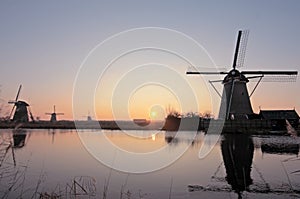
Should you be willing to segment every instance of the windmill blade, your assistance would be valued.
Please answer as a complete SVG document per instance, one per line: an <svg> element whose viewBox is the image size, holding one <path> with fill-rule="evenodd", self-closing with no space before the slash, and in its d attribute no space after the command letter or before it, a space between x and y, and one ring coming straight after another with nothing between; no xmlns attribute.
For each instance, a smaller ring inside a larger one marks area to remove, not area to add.
<svg viewBox="0 0 300 199"><path fill-rule="evenodd" d="M9 118L10 119L13 113L14 109L16 105L14 105L10 113Z"/></svg>
<svg viewBox="0 0 300 199"><path fill-rule="evenodd" d="M246 78L248 79L255 79L264 77L264 75L259 75L257 76L252 76Z"/></svg>
<svg viewBox="0 0 300 199"><path fill-rule="evenodd" d="M239 30L237 40L235 52L234 56L233 65L232 66L234 70L236 67L237 61L239 50L240 42L242 34L242 32L243 31Z"/></svg>
<svg viewBox="0 0 300 199"><path fill-rule="evenodd" d="M56 115L64 115L64 113L56 113Z"/></svg>
<svg viewBox="0 0 300 199"><path fill-rule="evenodd" d="M298 73L298 71L241 71L242 74L253 75L297 75Z"/></svg>
<svg viewBox="0 0 300 199"><path fill-rule="evenodd" d="M201 67L197 66L190 65L187 69L187 71L213 71L211 70L220 71L225 71L228 70L224 67L222 67L216 66L214 67L200 66Z"/></svg>
<svg viewBox="0 0 300 199"><path fill-rule="evenodd" d="M22 86L23 85L20 85L16 96L15 101L17 102L19 96Z"/></svg>
<svg viewBox="0 0 300 199"><path fill-rule="evenodd" d="M28 108L31 120L33 121L31 122L35 122L32 112L30 106L28 106Z"/></svg>
<svg viewBox="0 0 300 199"><path fill-rule="evenodd" d="M240 67L239 68L243 67L245 59L246 50L248 39L249 34L249 30L243 30L242 33L238 54L237 60L236 67Z"/></svg>
<svg viewBox="0 0 300 199"><path fill-rule="evenodd" d="M52 113L44 113L47 115L52 115Z"/></svg>
<svg viewBox="0 0 300 199"><path fill-rule="evenodd" d="M297 78L297 76L295 75L267 75L263 75L263 77L261 81L264 82L296 82ZM259 80L258 78L246 77L249 79L250 79L255 82Z"/></svg>
<svg viewBox="0 0 300 199"><path fill-rule="evenodd" d="M240 73L247 75L258 75L263 76L262 82L294 82L296 81L298 72L296 71L243 71ZM259 80L254 78L258 76L253 76L255 77L246 77L249 79L254 79L254 81L258 81Z"/></svg>
<svg viewBox="0 0 300 199"><path fill-rule="evenodd" d="M196 74L211 75L216 75L223 74L221 75L228 74L228 72L206 72L192 71L187 71L186 74L190 74L191 75Z"/></svg>
<svg viewBox="0 0 300 199"><path fill-rule="evenodd" d="M186 74L208 74L212 75L221 74L229 74L226 72L219 72L222 71L227 71L225 67L197 67L192 65L188 67L187 70Z"/></svg>
<svg viewBox="0 0 300 199"><path fill-rule="evenodd" d="M263 77L262 81L265 82L294 82L296 81L298 72L296 71L243 71L240 73L249 75L260 75L258 76L251 76L246 78L251 79L255 80L253 81L258 81L258 79L257 78L262 76Z"/></svg>

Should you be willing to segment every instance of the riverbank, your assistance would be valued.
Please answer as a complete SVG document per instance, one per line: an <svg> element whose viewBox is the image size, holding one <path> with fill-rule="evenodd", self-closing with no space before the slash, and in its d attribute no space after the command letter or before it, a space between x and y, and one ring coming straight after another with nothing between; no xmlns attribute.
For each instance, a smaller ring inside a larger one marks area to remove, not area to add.
<svg viewBox="0 0 300 199"><path fill-rule="evenodd" d="M208 119L197 117L188 118L188 117L183 118L173 117L168 117L166 120L162 130L169 131L202 131L210 133L239 133L255 135L266 134L271 135L288 135L289 133L287 129L285 120L281 121L277 120L277 121L265 119L260 119L238 120L222 120ZM297 135L300 135L300 130L298 125L293 127Z"/></svg>
<svg viewBox="0 0 300 199"><path fill-rule="evenodd" d="M3 121L1 122L0 123L0 129L13 129L17 128L32 129L97 129L120 130L120 129L127 130L160 130L163 125L163 121L155 121L150 123L146 126L139 125L131 121L74 121L59 121L55 122L43 121L39 121L24 123L18 123Z"/></svg>
<svg viewBox="0 0 300 199"><path fill-rule="evenodd" d="M151 122L147 125L139 125L131 121L62 121L53 122L45 121L39 121L24 123L18 123L4 121L0 122L0 129L13 129L17 128L28 129L95 129L118 130L151 130L174 131L203 131L211 134L230 133L240 133L254 135L288 135L289 133L286 127L284 126L279 127L275 125L273 121L269 120L222 120L207 119L191 118L170 118L163 121L157 121ZM297 135L300 135L300 127L295 128L295 130Z"/></svg>

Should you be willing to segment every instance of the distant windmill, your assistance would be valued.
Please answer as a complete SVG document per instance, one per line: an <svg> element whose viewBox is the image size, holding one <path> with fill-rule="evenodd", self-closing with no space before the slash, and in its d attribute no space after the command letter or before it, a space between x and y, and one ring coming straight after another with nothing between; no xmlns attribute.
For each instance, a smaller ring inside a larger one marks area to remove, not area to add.
<svg viewBox="0 0 300 199"><path fill-rule="evenodd" d="M192 74L215 75L219 74L226 75L224 79L215 81L209 81L213 87L218 93L218 95L222 98L219 116L220 118L225 117L225 119L248 119L253 113L250 98L261 81L263 77L267 76L271 77L273 76L281 78L277 80L284 81L286 80L293 81L296 79L297 71L239 71L235 68L243 66L245 54L248 35L249 31L243 31L239 30L238 35L232 68L234 68L228 72L213 72L189 71L185 74ZM249 96L246 84L250 81L248 80L254 78L260 78ZM221 81L224 86L222 97L216 89L212 83ZM248 77L244 75L252 75Z"/></svg>
<svg viewBox="0 0 300 199"><path fill-rule="evenodd" d="M51 115L50 122L56 122L57 121L57 117L55 116L60 115L64 115L64 113L56 113L55 105L52 107L54 108L53 113L44 113L47 115Z"/></svg>
<svg viewBox="0 0 300 199"><path fill-rule="evenodd" d="M14 105L9 116L9 119L11 119L11 117L15 109L14 117L13 115L12 121L17 122L29 122L28 113L30 114L30 117L33 122L34 120L32 113L30 109L29 104L24 101L18 100L22 86L23 85L20 85L16 96L15 100L12 100L7 103L11 104L15 104Z"/></svg>
<svg viewBox="0 0 300 199"><path fill-rule="evenodd" d="M90 113L89 111L87 116L82 116L85 117L87 118L87 121L92 121L92 115L91 117Z"/></svg>

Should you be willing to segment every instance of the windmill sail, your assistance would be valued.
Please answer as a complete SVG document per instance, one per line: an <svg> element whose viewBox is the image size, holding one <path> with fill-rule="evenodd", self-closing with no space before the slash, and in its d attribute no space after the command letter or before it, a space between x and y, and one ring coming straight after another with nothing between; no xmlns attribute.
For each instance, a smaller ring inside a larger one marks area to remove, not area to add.
<svg viewBox="0 0 300 199"><path fill-rule="evenodd" d="M236 63L238 68L239 68L243 67L245 59L247 43L248 41L249 30L244 30L242 31L242 35L241 37L239 50L237 59L237 63Z"/></svg>
<svg viewBox="0 0 300 199"><path fill-rule="evenodd" d="M241 29L238 33L238 34L237 40L236 47L234 55L233 66L232 64L233 69L236 69L236 67L238 56L240 44L242 33Z"/></svg>

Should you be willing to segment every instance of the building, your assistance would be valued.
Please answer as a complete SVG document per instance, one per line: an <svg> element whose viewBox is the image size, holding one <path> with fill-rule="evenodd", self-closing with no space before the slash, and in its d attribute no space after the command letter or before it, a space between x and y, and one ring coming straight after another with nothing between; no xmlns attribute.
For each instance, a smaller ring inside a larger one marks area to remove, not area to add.
<svg viewBox="0 0 300 199"><path fill-rule="evenodd" d="M261 119L271 120L273 130L281 130L286 129L286 121L287 119L292 126L292 127L297 128L298 128L299 122L299 117L298 113L294 110L260 110L260 111L259 115Z"/></svg>

